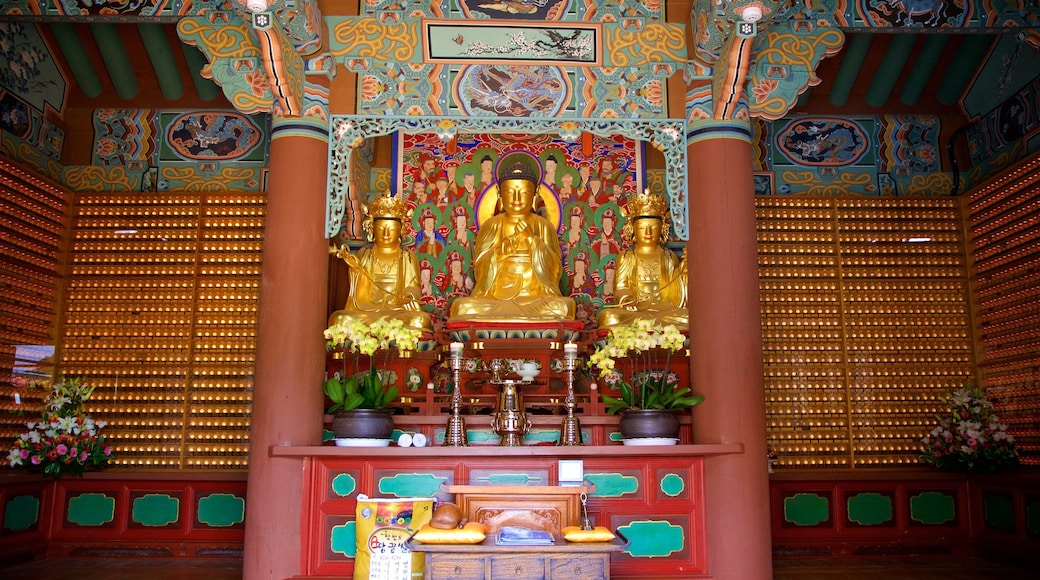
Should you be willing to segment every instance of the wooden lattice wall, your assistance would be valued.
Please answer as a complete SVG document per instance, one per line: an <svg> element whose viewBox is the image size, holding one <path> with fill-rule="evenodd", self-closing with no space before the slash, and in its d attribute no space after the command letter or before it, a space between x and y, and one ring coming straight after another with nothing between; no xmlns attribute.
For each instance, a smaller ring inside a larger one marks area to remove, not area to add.
<svg viewBox="0 0 1040 580"><path fill-rule="evenodd" d="M946 388L973 380L974 352L970 323L969 290L959 207L956 199L768 197L757 198L759 254L768 438L780 467L875 467L917 463L922 438L933 426Z"/></svg>
<svg viewBox="0 0 1040 580"><path fill-rule="evenodd" d="M993 399L997 413L1015 437L1023 465L1040 465L1040 155L973 191L969 199L969 216L973 246L980 340L983 350L980 367L988 394Z"/></svg>
<svg viewBox="0 0 1040 580"><path fill-rule="evenodd" d="M109 434L117 465L151 469L245 469L247 459L265 204L262 194L242 193L212 194L84 195L79 198L74 209L69 281L63 321L62 366L66 375L81 376L98 386L87 409L110 423Z"/></svg>

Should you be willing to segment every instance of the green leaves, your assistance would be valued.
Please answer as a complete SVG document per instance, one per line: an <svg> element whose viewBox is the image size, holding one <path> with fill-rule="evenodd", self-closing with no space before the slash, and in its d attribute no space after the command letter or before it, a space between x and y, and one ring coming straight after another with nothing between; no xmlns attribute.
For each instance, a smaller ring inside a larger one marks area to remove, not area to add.
<svg viewBox="0 0 1040 580"><path fill-rule="evenodd" d="M323 391L333 404L326 411L329 415L339 411L349 411L355 409L385 409L397 398L399 391L397 386L384 387L378 372L373 367L368 371L355 374L345 378L334 376L323 382Z"/></svg>

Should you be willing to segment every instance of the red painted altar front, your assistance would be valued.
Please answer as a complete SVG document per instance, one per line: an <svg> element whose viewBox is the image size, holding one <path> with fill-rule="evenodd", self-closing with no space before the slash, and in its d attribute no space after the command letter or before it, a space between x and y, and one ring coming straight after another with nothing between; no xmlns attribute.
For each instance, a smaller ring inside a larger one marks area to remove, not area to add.
<svg viewBox="0 0 1040 580"><path fill-rule="evenodd" d="M415 448L275 447L271 452L273 459L305 457L304 481L301 578L353 574L354 524L358 494L384 498L418 496L452 499L447 487L458 484L499 485L558 485L558 460L582 460L586 484L592 487L587 508L593 523L622 531L631 543L627 550L611 554L611 578L695 578L708 576L704 486L704 469L714 456L743 452L739 444L636 447L615 445L564 447L529 445L521 447L476 446L466 448L436 447Z"/></svg>

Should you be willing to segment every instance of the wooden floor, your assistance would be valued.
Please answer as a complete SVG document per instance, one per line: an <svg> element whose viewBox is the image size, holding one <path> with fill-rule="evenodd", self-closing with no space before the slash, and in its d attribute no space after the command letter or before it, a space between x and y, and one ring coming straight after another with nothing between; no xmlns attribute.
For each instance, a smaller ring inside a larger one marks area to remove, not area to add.
<svg viewBox="0 0 1040 580"><path fill-rule="evenodd" d="M909 557L905 558L860 558L817 560L779 560L774 563L774 579L781 580L1023 580L1039 577L1036 570L975 558ZM241 578L241 563L223 560L209 561L129 560L80 558L76 559L53 559L33 562L0 569L0 576L5 580L230 580Z"/></svg>

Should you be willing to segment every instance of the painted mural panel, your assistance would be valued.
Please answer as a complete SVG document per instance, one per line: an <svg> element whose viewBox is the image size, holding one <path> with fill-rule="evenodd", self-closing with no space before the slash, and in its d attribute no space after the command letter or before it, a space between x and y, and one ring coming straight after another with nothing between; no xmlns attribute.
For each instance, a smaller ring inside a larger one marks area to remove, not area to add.
<svg viewBox="0 0 1040 580"><path fill-rule="evenodd" d="M67 86L65 80L52 57L49 49L35 25L27 22L5 20L0 22L0 87L16 95L37 111L44 112L49 108L59 112L63 112Z"/></svg>
<svg viewBox="0 0 1040 580"><path fill-rule="evenodd" d="M563 69L551 66L526 66L502 64L483 64L464 67L460 70L454 88L456 102L465 115L492 117L556 117L570 100L571 84Z"/></svg>
<svg viewBox="0 0 1040 580"><path fill-rule="evenodd" d="M483 62L506 61L516 64L545 63L590 66L602 64L602 28L597 24L562 26L526 25L513 22L496 24L469 23L453 21L425 21L426 35L425 56L428 61L455 62L472 62L475 58Z"/></svg>
<svg viewBox="0 0 1040 580"><path fill-rule="evenodd" d="M805 195L944 195L949 193L952 177L940 170L940 120L932 115L900 116L892 115L863 118L817 117L801 117L758 125L756 142L764 143L756 152L754 185L756 194Z"/></svg>
<svg viewBox="0 0 1040 580"><path fill-rule="evenodd" d="M165 113L160 116L165 136L160 158L164 160L209 161L250 161L263 160L264 148L260 146L264 139L263 131L254 118L232 111L197 111L175 115ZM256 115L261 121L265 115Z"/></svg>
<svg viewBox="0 0 1040 580"><path fill-rule="evenodd" d="M497 2L490 2L486 0L458 0L458 6L467 18L484 19L512 19L535 20L559 20L565 15L572 3L581 4L575 0L509 0Z"/></svg>

